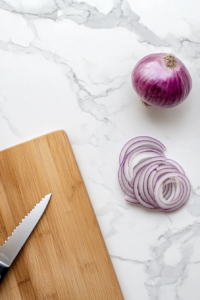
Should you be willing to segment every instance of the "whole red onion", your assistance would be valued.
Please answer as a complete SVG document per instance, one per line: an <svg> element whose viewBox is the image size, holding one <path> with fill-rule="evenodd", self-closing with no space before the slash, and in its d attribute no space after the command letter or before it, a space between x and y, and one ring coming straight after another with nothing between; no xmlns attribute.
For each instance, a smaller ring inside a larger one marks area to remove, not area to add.
<svg viewBox="0 0 200 300"><path fill-rule="evenodd" d="M159 53L151 54L143 58L137 63L132 72L131 78L133 87L136 92L140 97L143 103L148 106L152 106L164 108L168 108L173 107L179 104L184 101L187 97L191 89L192 85L192 80L190 75L184 64L177 58L173 54Z"/></svg>

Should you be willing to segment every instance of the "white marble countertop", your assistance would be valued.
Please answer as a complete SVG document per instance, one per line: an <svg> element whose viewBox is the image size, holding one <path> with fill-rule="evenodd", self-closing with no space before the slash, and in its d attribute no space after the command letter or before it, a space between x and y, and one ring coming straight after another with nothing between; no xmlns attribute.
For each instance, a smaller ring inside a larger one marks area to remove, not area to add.
<svg viewBox="0 0 200 300"><path fill-rule="evenodd" d="M0 0L0 150L57 129L64 129L68 135L87 188L124 295L125 300L200 300L200 116L200 41L199 0L170 0L166 1L150 0L84 0ZM124 195L119 186L117 176L119 151L126 141L138 135L148 135L159 139L167 148L167 157L174 159L181 164L192 184L192 194L188 203L177 212L168 214L147 210L141 207L125 203ZM173 109L146 109L140 102L131 85L130 74L133 67L139 59L148 54L157 52L173 53L183 61L191 73L193 84L192 90L186 101Z"/></svg>

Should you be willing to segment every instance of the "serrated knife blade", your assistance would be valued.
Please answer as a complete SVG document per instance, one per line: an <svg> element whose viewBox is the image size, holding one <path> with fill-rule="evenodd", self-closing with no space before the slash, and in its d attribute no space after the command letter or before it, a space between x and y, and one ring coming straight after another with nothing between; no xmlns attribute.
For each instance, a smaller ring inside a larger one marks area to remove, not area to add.
<svg viewBox="0 0 200 300"><path fill-rule="evenodd" d="M12 234L5 242L1 247L0 245L0 283L1 283L7 272L13 261L28 238L41 217L45 210L48 204L52 194L48 194L38 203L35 206L29 213L15 229Z"/></svg>

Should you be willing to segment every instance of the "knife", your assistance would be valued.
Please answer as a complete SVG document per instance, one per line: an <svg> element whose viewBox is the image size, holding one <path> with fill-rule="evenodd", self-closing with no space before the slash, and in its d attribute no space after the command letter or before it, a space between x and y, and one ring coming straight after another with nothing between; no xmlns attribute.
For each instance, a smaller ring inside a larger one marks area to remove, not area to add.
<svg viewBox="0 0 200 300"><path fill-rule="evenodd" d="M1 247L0 245L0 283L1 283L10 267L13 261L19 252L31 233L38 222L40 218L44 212L47 206L52 194L48 194L37 204L15 229L12 234L5 242Z"/></svg>

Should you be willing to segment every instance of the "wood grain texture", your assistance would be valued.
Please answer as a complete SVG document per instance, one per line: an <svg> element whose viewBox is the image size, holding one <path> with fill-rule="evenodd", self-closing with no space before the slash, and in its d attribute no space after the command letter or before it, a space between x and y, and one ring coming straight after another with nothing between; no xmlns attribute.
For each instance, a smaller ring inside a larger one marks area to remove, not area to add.
<svg viewBox="0 0 200 300"><path fill-rule="evenodd" d="M101 233L83 181L71 148L66 133L60 130L0 152L0 246L2 244L28 212L48 193L52 193L52 197L44 214L36 227L12 265L0 287L0 300L6 300L58 299L63 300L69 299L92 300L122 300L123 298L114 270Z"/></svg>

